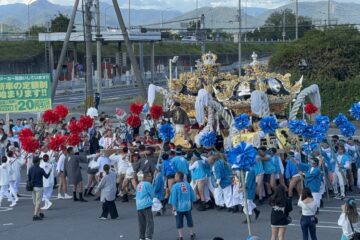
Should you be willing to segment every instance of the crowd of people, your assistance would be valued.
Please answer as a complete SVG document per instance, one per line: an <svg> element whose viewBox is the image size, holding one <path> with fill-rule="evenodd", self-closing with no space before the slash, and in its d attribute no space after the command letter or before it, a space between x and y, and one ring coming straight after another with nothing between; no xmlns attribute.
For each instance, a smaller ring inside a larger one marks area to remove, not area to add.
<svg viewBox="0 0 360 240"><path fill-rule="evenodd" d="M38 137L42 142L37 154L28 154L23 151L19 142L19 134L22 129L29 128L36 133L41 126L32 119L17 119L15 123L11 120L7 122L0 120L0 207L6 197L10 203L10 207L15 207L19 199L19 185L21 181L21 167L26 168L27 180L27 188L32 191L34 207L33 221L43 220L44 215L43 211L52 207L51 197L54 190L57 191L57 198L85 202L87 197L97 197L103 204L100 219L119 218L115 202L117 198L124 202L129 202L135 195L139 229L139 239L153 239L154 229L153 215L161 216L170 212L175 216L179 240L184 239L184 217L190 232L190 239L196 238L191 210L206 211L213 209L235 213L240 212L251 217L244 217L244 223L256 221L260 216L261 208L268 203L272 208L270 219L272 240L285 240L286 226L292 222L291 215L294 201L301 209L301 227L304 240L317 240L316 232L317 216L323 204L322 198L328 194L344 202L338 224L343 228L342 240L360 239L355 237L360 230L360 222L355 199L346 197L347 192L355 191L355 187L360 187L360 142L352 139L343 140L333 135L330 142L324 141L319 148L311 151L304 150L297 144L291 145L290 151L281 151L275 147L257 147L256 164L245 175L245 183L241 182L238 174L227 161L225 150L220 136L213 148L205 148L192 143L189 149L177 146L170 142L163 143L157 137L157 127L152 119L146 116L140 128L132 129L124 123L114 123L110 117L103 113L98 116L92 128L81 133L81 141L78 146L64 148L60 151L49 150L46 139L53 134L66 131L66 122L47 129ZM81 169L81 163L88 163L86 182L84 187ZM68 185L74 186L72 196L68 194Z"/></svg>

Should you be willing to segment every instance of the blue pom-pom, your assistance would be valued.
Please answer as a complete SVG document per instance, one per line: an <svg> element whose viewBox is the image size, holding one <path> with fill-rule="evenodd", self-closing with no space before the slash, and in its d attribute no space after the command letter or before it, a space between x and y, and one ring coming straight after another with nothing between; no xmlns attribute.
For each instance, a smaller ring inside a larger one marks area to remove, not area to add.
<svg viewBox="0 0 360 240"><path fill-rule="evenodd" d="M175 133L174 129L172 125L168 123L161 125L159 129L159 137L162 141L167 142L171 141L171 139L173 139L175 135Z"/></svg>
<svg viewBox="0 0 360 240"><path fill-rule="evenodd" d="M312 138L312 140L318 143L319 143L326 139L328 128L328 126L319 124L317 124L313 126L314 134Z"/></svg>
<svg viewBox="0 0 360 240"><path fill-rule="evenodd" d="M274 134L278 126L277 120L273 117L265 117L260 120L260 124L259 125L262 130L265 134Z"/></svg>
<svg viewBox="0 0 360 240"><path fill-rule="evenodd" d="M347 124L348 120L346 116L344 114L340 113L338 115L333 121L336 125L338 127L342 126L343 124Z"/></svg>
<svg viewBox="0 0 360 240"><path fill-rule="evenodd" d="M248 115L244 113L242 114L238 115L240 116L235 117L234 121L234 125L237 130L242 130L248 128L250 124L250 119Z"/></svg>
<svg viewBox="0 0 360 240"><path fill-rule="evenodd" d="M208 148L213 147L216 142L216 135L214 131L209 131L211 132L207 132L201 135L200 140L200 144L205 147Z"/></svg>
<svg viewBox="0 0 360 240"><path fill-rule="evenodd" d="M339 127L340 131L341 134L346 137L352 137L354 134L356 130L355 126L350 122L349 121L345 124L344 124Z"/></svg>
<svg viewBox="0 0 360 240"><path fill-rule="evenodd" d="M289 129L293 134L302 135L303 132L307 125L305 121L303 120L290 120L288 123L288 127Z"/></svg>
<svg viewBox="0 0 360 240"><path fill-rule="evenodd" d="M352 117L354 117L356 120L360 121L360 102L356 102L358 103L354 103L351 107L349 111Z"/></svg>
<svg viewBox="0 0 360 240"><path fill-rule="evenodd" d="M240 142L236 147L229 150L227 154L228 161L231 165L234 168L246 171L249 171L253 165L254 166L256 163L256 157L257 153L254 147L251 145L245 142Z"/></svg>
<svg viewBox="0 0 360 240"><path fill-rule="evenodd" d="M324 115L318 115L315 120L316 124L322 127L327 130L328 129L330 124L330 120L328 116Z"/></svg>
<svg viewBox="0 0 360 240"><path fill-rule="evenodd" d="M309 125L305 127L302 133L302 136L307 139L313 139L315 136L316 132L313 125Z"/></svg>
<svg viewBox="0 0 360 240"><path fill-rule="evenodd" d="M316 148L317 150L318 144L315 142L311 141L310 143L307 142L303 144L303 148L302 146L304 152L307 154L308 154L312 153Z"/></svg>

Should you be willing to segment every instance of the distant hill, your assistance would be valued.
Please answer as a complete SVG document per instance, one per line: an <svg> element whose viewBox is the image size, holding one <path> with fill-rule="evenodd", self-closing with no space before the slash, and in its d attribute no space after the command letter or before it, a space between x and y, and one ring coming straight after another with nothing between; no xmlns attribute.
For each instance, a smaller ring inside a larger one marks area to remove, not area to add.
<svg viewBox="0 0 360 240"><path fill-rule="evenodd" d="M162 25L167 28L182 28L180 22L187 23L191 21L188 19L198 17L203 13L205 16L205 24L207 28L223 28L230 32L236 32L238 28L237 16L238 12L236 7L202 7L197 10L193 10L186 13L181 13L180 11L170 10L140 9L131 9L131 26L145 25L152 24L153 27L161 27L162 17L164 22L171 21L176 23L166 24ZM30 25L44 25L59 12L70 15L72 6L63 6L52 3L46 0L37 0L30 4L29 10L30 16ZM28 6L25 4L10 4L6 5L0 5L0 23L18 28L27 29L28 23ZM268 17L275 11L281 11L287 8L294 9L294 2L275 9L271 9L251 7L244 9L242 16L243 27L253 28L262 26ZM331 19L337 19L339 24L346 23L360 23L360 4L356 3L342 3L331 1ZM327 17L327 2L299 2L299 15L307 16L315 20L319 19L323 20L322 25ZM101 2L101 26L117 27L118 24L116 16L111 4L106 0L102 0L107 2ZM123 16L126 24L128 24L129 14L128 9L122 9ZM80 10L77 14L76 23L77 26L82 26L82 18ZM180 20L187 19L184 22ZM245 16L244 12L248 13ZM321 23L317 20L316 23Z"/></svg>
<svg viewBox="0 0 360 240"><path fill-rule="evenodd" d="M331 1L331 10L330 15L331 23L335 25L335 18L338 24L355 23L360 23L360 4L356 3L342 3ZM327 20L328 16L328 1L320 1L318 2L299 2L299 15L310 17L314 20L322 20L322 24L326 24L324 20ZM287 8L291 9L295 9L295 4L291 3L278 8L269 10L258 16L259 20L260 21L264 22L273 12L277 11L281 11ZM315 21L319 23L321 22Z"/></svg>
<svg viewBox="0 0 360 240"><path fill-rule="evenodd" d="M29 8L30 18L30 25L44 25L58 13L60 12L64 14L70 15L73 6L63 6L52 3L46 0L38 0L31 3ZM28 6L25 4L10 4L6 5L0 5L0 23L19 27L25 30L28 26ZM181 15L181 12L172 10L164 10L166 11L147 9L145 10L131 9L131 25L139 25L152 22L160 22L162 14L164 20L166 20ZM102 2L100 5L102 14L101 19L101 24L104 28L106 18L106 25L109 26L114 27L118 26L117 20L115 12L112 8L112 5ZM82 16L80 11L78 11L76 19L76 25L82 25ZM126 24L128 24L128 9L121 9ZM82 8L80 4L79 9Z"/></svg>

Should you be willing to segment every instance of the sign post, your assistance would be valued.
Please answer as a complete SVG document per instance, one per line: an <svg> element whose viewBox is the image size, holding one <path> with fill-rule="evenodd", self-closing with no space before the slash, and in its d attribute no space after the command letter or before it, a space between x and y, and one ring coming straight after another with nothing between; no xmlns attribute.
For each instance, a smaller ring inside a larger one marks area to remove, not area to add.
<svg viewBox="0 0 360 240"><path fill-rule="evenodd" d="M50 74L22 74L20 75L0 75L0 113L13 113L36 112L40 112L52 108L51 93L51 89Z"/></svg>

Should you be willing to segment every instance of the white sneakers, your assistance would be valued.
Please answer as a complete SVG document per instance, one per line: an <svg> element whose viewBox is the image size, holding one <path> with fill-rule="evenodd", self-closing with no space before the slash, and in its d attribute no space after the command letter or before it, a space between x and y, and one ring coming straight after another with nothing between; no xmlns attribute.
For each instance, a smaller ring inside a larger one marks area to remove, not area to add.
<svg viewBox="0 0 360 240"><path fill-rule="evenodd" d="M44 199L45 203L44 207L41 208L41 210L46 210L50 208L53 204L53 203L46 199L45 200Z"/></svg>
<svg viewBox="0 0 360 240"><path fill-rule="evenodd" d="M63 197L60 193L58 193L58 197L56 198L61 199L72 199L72 196L71 196L66 193L65 193Z"/></svg>
<svg viewBox="0 0 360 240"><path fill-rule="evenodd" d="M11 206L11 208L16 206L17 205L16 201L13 201L12 204L9 205L10 208Z"/></svg>
<svg viewBox="0 0 360 240"><path fill-rule="evenodd" d="M71 196L66 193L65 192L64 198L67 199L72 199L72 196Z"/></svg>

